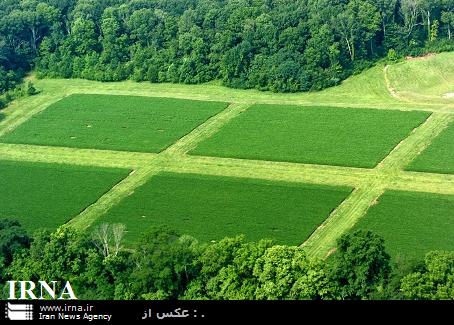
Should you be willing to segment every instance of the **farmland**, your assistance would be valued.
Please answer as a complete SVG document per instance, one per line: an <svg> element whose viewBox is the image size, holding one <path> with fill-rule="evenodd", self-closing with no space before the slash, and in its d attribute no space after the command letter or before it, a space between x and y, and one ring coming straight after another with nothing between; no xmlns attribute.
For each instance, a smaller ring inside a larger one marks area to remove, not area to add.
<svg viewBox="0 0 454 325"><path fill-rule="evenodd" d="M4 118L0 123L0 157L9 167L8 187L2 187L8 200L1 209L2 215L18 215L27 227L37 224L52 229L64 223L69 227L90 231L102 222L126 224L128 245L152 225L167 224L202 241L209 241L242 233L250 240L266 237L274 238L278 243L302 244L309 257L327 257L340 235L369 220L379 220L371 215L388 214L371 226L380 231L391 225L398 207L382 209L393 191L414 191L415 198L401 205L406 207L414 202L421 212L419 223L424 224L423 212L439 211L430 206L451 207L450 195L454 195L454 177L450 161L454 105L444 98L430 103L397 88L395 70L406 64L400 63L387 68L378 66L348 79L339 86L319 92L291 94L278 94L253 90L228 89L213 83L201 85L151 84L131 82L105 83L75 79L32 79L41 94L16 100L4 110ZM29 203L10 188L16 179L38 197ZM420 252L431 247L450 248L451 242L444 234L431 243L421 239ZM430 236L445 232L429 224ZM390 238L390 249L394 255L401 246L393 246ZM53 176L45 173L41 176L43 170L56 170ZM450 229L450 219L446 217L445 229ZM404 242L402 253L411 253ZM14 166L23 173L9 171ZM40 214L46 208L53 214ZM31 206L25 212L24 204Z"/></svg>
<svg viewBox="0 0 454 325"><path fill-rule="evenodd" d="M423 153L419 156L408 166L407 170L438 173L447 173L454 174L454 126L453 124L441 133Z"/></svg>
<svg viewBox="0 0 454 325"><path fill-rule="evenodd" d="M407 192L391 191L385 193L361 220L356 227L358 229L369 229L383 236L389 252L395 257L402 257L421 258L427 251L434 250L454 250L454 215L452 212L454 209L454 196Z"/></svg>
<svg viewBox="0 0 454 325"><path fill-rule="evenodd" d="M226 103L157 98L121 96L85 95L78 94L67 97L50 106L43 112L34 116L11 133L3 137L0 141L11 143L32 144L81 148L89 148L147 152L160 152L181 137L226 107Z"/></svg>
<svg viewBox="0 0 454 325"><path fill-rule="evenodd" d="M219 240L227 236L246 235L247 240L272 239L281 244L301 244L324 220L337 205L350 193L351 189L345 188L244 179L183 174L165 174L158 174L115 207L105 216L99 219L99 222L124 223L128 230L127 241L137 240L145 229L158 225L167 225L181 233L190 234L203 241Z"/></svg>
<svg viewBox="0 0 454 325"><path fill-rule="evenodd" d="M0 190L0 218L13 218L19 220L26 228L32 232L37 229L42 228L53 230L65 223L95 201L128 174L127 170L103 168L84 167L50 164L15 162L0 161L0 177L1 181Z"/></svg>
<svg viewBox="0 0 454 325"><path fill-rule="evenodd" d="M425 121L429 114L422 112L410 112L358 109L340 109L325 107L308 107L265 105L254 105L236 119L227 124L221 131L209 139L201 143L191 154L211 156L296 162L314 164L363 167L374 167L403 139L409 134L411 130Z"/></svg>

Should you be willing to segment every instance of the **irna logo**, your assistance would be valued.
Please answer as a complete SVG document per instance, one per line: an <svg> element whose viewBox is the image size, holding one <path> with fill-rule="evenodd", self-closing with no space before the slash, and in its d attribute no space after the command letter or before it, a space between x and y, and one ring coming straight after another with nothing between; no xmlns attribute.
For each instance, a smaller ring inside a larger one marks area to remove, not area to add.
<svg viewBox="0 0 454 325"><path fill-rule="evenodd" d="M54 299L61 300L75 300L77 299L71 286L68 280L63 287L57 287L57 281L51 281L50 284L44 281L38 281L38 286L32 281L8 281L9 287L9 299L12 300L20 299L21 300L25 300L29 299L34 300Z"/></svg>

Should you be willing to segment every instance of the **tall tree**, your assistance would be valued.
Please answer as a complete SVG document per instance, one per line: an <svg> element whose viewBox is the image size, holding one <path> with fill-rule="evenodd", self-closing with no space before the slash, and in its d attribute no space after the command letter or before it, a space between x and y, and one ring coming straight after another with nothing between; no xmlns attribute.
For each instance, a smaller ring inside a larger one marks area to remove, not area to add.
<svg viewBox="0 0 454 325"><path fill-rule="evenodd" d="M360 230L343 235L337 242L337 249L331 261L331 269L330 273L331 279L336 287L337 297L343 299L366 299L373 293L383 287L388 279L390 272L390 256L386 253L383 238L369 231Z"/></svg>
<svg viewBox="0 0 454 325"><path fill-rule="evenodd" d="M454 252L437 251L428 253L425 257L425 262L423 268L419 271L409 274L402 279L401 286L401 291L405 299L418 299L429 300L454 299Z"/></svg>

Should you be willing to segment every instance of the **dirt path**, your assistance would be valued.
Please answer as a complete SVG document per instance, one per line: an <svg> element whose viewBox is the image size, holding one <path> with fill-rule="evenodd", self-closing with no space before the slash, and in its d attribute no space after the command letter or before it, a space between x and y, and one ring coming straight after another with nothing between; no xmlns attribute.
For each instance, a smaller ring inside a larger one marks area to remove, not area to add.
<svg viewBox="0 0 454 325"><path fill-rule="evenodd" d="M384 79L386 87L391 96L401 101L411 103L412 101L399 94L392 85L389 78L388 72L390 65L386 65L384 68L383 73L384 71Z"/></svg>

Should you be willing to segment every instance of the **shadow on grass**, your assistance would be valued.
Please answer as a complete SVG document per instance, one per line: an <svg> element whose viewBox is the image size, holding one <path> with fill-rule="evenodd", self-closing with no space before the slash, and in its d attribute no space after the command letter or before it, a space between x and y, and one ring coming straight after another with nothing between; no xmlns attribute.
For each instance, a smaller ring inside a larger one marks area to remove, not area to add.
<svg viewBox="0 0 454 325"><path fill-rule="evenodd" d="M5 117L5 114L0 111L0 122L5 119L6 115Z"/></svg>

